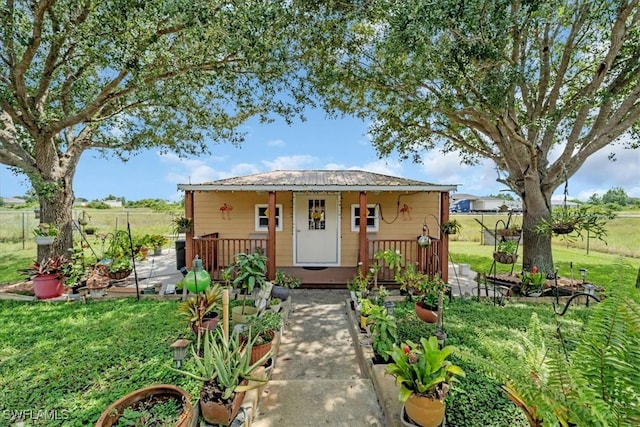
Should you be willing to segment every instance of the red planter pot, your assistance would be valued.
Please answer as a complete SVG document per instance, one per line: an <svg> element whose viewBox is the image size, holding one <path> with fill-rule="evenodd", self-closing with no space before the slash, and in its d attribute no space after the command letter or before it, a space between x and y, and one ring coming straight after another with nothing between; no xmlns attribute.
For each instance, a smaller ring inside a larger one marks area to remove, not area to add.
<svg viewBox="0 0 640 427"><path fill-rule="evenodd" d="M437 312L433 310L429 307L425 306L423 302L416 302L415 307L415 311L417 316L423 321L427 323L436 323L437 319Z"/></svg>
<svg viewBox="0 0 640 427"><path fill-rule="evenodd" d="M33 286L35 295L39 299L48 299L61 296L64 292L63 279L56 274L47 274L45 275L37 276L33 278Z"/></svg>

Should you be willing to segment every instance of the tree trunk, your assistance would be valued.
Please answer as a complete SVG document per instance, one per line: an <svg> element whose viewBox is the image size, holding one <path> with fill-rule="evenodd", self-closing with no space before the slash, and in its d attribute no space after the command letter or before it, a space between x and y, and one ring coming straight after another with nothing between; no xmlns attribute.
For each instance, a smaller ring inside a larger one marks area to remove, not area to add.
<svg viewBox="0 0 640 427"><path fill-rule="evenodd" d="M539 271L549 273L554 272L554 267L551 244L551 235L541 235L536 233L535 229L537 224L543 219L548 219L551 214L551 190L546 193L541 189L541 185L537 179L525 179L525 184L524 191L521 195L523 202L523 271L531 271L532 266L537 266Z"/></svg>
<svg viewBox="0 0 640 427"><path fill-rule="evenodd" d="M68 249L73 247L72 211L74 196L71 182L74 176L60 178L56 183L55 187L53 185L49 188L57 188L54 192L39 196L40 205L41 209L40 222L52 224L60 231L52 245L39 245L37 252L38 261L55 255L60 255L69 256Z"/></svg>

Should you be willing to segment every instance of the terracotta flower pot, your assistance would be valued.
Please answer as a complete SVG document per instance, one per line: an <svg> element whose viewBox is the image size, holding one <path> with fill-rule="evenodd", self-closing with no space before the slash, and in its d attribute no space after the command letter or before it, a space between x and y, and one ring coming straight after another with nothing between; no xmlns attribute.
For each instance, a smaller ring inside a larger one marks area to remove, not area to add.
<svg viewBox="0 0 640 427"><path fill-rule="evenodd" d="M213 312L208 315L209 316L204 318L202 323L201 328L207 331L213 331L217 327L220 318L218 312ZM197 328L195 322L191 324L191 328L195 335L198 333Z"/></svg>
<svg viewBox="0 0 640 427"><path fill-rule="evenodd" d="M423 321L427 323L436 323L437 319L437 312L430 307L425 306L424 303L419 301L415 305L415 311L417 316Z"/></svg>
<svg viewBox="0 0 640 427"><path fill-rule="evenodd" d="M34 277L33 282L34 293L38 299L45 299L60 297L64 292L63 279L56 274L47 274Z"/></svg>
<svg viewBox="0 0 640 427"><path fill-rule="evenodd" d="M193 416L193 408L191 404L191 397L185 390L177 386L165 384L159 384L136 390L121 398L108 407L102 414L94 426L99 427L110 427L117 424L125 409L133 406L138 402L153 396L169 396L179 399L183 405L183 411L174 427L190 427Z"/></svg>
<svg viewBox="0 0 640 427"><path fill-rule="evenodd" d="M204 386L200 396L200 412L205 421L211 424L220 424L224 426L229 426L233 421L238 413L244 399L245 392L234 393L232 400L225 402L220 399L210 399L206 391ZM246 380L240 384L247 384Z"/></svg>
<svg viewBox="0 0 640 427"><path fill-rule="evenodd" d="M416 424L423 427L436 427L441 425L444 419L446 406L443 401L429 398L412 394L405 403L404 405L407 416Z"/></svg>
<svg viewBox="0 0 640 427"><path fill-rule="evenodd" d="M271 341L258 345L253 345L250 358L250 364L254 364L268 353L271 351L273 340L275 336L275 332L272 330L266 332L271 336Z"/></svg>

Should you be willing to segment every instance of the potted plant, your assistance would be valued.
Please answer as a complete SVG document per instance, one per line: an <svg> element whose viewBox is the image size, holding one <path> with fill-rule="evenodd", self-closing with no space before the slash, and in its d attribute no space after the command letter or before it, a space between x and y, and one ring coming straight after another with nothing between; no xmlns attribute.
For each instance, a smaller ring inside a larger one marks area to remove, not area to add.
<svg viewBox="0 0 640 427"><path fill-rule="evenodd" d="M246 316L255 315L259 310L255 307L247 307L245 303L247 296L251 294L255 288L260 288L266 283L266 264L267 258L259 252L255 252L251 254L239 253L235 254L235 261L228 267L228 271L233 277L232 283L233 287L240 289L241 293L243 294L242 305L232 309L232 318L235 323L246 323Z"/></svg>
<svg viewBox="0 0 640 427"><path fill-rule="evenodd" d="M193 332L197 335L198 343L200 341L204 331L214 330L218 324L222 300L222 287L218 284L213 284L203 292L192 295L187 299L179 303L177 311L187 319Z"/></svg>
<svg viewBox="0 0 640 427"><path fill-rule="evenodd" d="M395 345L389 353L393 361L385 368L385 373L395 377L396 383L400 385L399 400L403 403L406 414L415 424L425 427L435 427L440 425L444 419L445 409L445 399L453 382L457 380L456 376L464 376L464 371L458 366L454 365L448 359L457 349L451 345L440 349L436 337L432 336L428 339L420 338L420 345L408 340L399 346Z"/></svg>
<svg viewBox="0 0 640 427"><path fill-rule="evenodd" d="M157 256L162 254L162 247L169 242L168 238L163 235L159 234L151 234L153 235L148 235L146 240L149 246L154 249L153 255Z"/></svg>
<svg viewBox="0 0 640 427"><path fill-rule="evenodd" d="M124 279L130 275L132 271L132 263L131 259L124 256L119 256L113 259L108 269L109 274L109 278L116 280L120 280Z"/></svg>
<svg viewBox="0 0 640 427"><path fill-rule="evenodd" d="M252 339L254 343L251 350L251 354L250 363L254 363L264 358L265 355L270 355L272 344L277 332L281 329L282 323L282 314L271 311L268 311L259 316L253 317L245 326L240 335L241 343Z"/></svg>
<svg viewBox="0 0 640 427"><path fill-rule="evenodd" d="M134 391L119 399L104 410L96 423L96 427L110 427L114 425L161 425L179 427L188 427L192 425L193 407L191 403L191 396L182 388L174 385L166 384L159 384L142 388Z"/></svg>
<svg viewBox="0 0 640 427"><path fill-rule="evenodd" d="M494 261L505 264L514 264L517 260L517 256L518 242L513 240L502 239L497 245L493 255Z"/></svg>
<svg viewBox="0 0 640 427"><path fill-rule="evenodd" d="M173 219L174 229L175 233L185 233L191 230L193 226L193 220L190 218L183 216L178 216Z"/></svg>
<svg viewBox="0 0 640 427"><path fill-rule="evenodd" d="M273 298L273 297L269 299L269 309L274 312L278 312L280 310L281 306L282 300L278 298Z"/></svg>
<svg viewBox="0 0 640 427"><path fill-rule="evenodd" d="M277 270L275 277L273 281L273 286L271 292L271 297L278 298L283 301L287 300L289 298L290 290L299 287L301 283L300 279L297 278L291 275L287 275L283 270Z"/></svg>
<svg viewBox="0 0 640 427"><path fill-rule="evenodd" d="M268 355L253 363L250 363L251 351L255 340L248 340L245 344L240 344L239 333L235 328L227 338L220 327L214 331L206 333L201 357L194 346L190 347L194 359L192 371L171 368L203 382L199 401L201 416L210 424L230 425L238 413L246 391L259 387L265 383L264 379L252 377L251 375L254 370L266 362Z"/></svg>
<svg viewBox="0 0 640 427"><path fill-rule="evenodd" d="M93 235L96 233L97 229L95 226L90 226L88 225L83 228L85 234L89 235Z"/></svg>
<svg viewBox="0 0 640 427"><path fill-rule="evenodd" d="M451 219L447 221L446 221L441 225L441 229L444 234L456 234L461 230L462 226L456 219Z"/></svg>
<svg viewBox="0 0 640 427"><path fill-rule="evenodd" d="M536 226L535 231L539 234L547 234L564 236L573 234L573 236L582 238L583 233L588 232L590 237L594 237L602 240L606 233L605 226L608 220L612 219L616 216L610 209L595 206L581 205L574 208L565 206L553 209L550 218L541 220Z"/></svg>
<svg viewBox="0 0 640 427"><path fill-rule="evenodd" d="M54 225L47 223L40 223L37 228L32 231L35 237L35 241L37 245L50 245L54 242L55 238L58 234L58 230Z"/></svg>
<svg viewBox="0 0 640 427"><path fill-rule="evenodd" d="M359 298L358 302L360 314L360 326L362 330L366 330L366 326L370 323L370 317L381 313L385 311L385 308L381 306L376 304L368 298Z"/></svg>
<svg viewBox="0 0 640 427"><path fill-rule="evenodd" d="M104 271L105 275L114 280L120 280L129 276L132 271L132 258L135 253L134 244L130 237L128 232L124 230L118 230L111 235L111 237L108 242L107 250L104 253L102 258L98 264L99 268ZM135 246L138 246L139 242L136 242Z"/></svg>
<svg viewBox="0 0 640 427"><path fill-rule="evenodd" d="M428 323L434 323L437 321L438 303L440 294L446 291L449 285L437 274L431 277L423 274L422 279L418 282L416 290L418 297L415 306L416 315L422 320Z"/></svg>
<svg viewBox="0 0 640 427"><path fill-rule="evenodd" d="M395 317L388 314L385 309L369 316L369 330L371 334L372 346L374 353L374 362L387 362L390 357L390 352L398 340L398 331Z"/></svg>
<svg viewBox="0 0 640 427"><path fill-rule="evenodd" d="M60 296L64 293L64 271L69 268L71 263L68 259L63 256L59 255L53 257L47 258L40 261L36 261L28 268L33 284L34 293L38 299L45 299L54 298Z"/></svg>
<svg viewBox="0 0 640 427"><path fill-rule="evenodd" d="M546 283L546 275L542 272L538 272L538 268L534 265L531 270L531 272L523 272L521 276L521 282L520 291L523 295L528 296L539 296L543 293L544 287Z"/></svg>
<svg viewBox="0 0 640 427"><path fill-rule="evenodd" d="M359 309L359 300L362 298L366 298L368 294L368 289L370 281L370 276L362 273L361 269L358 269L358 274L351 279L347 284L347 289L349 290L350 294L354 307Z"/></svg>

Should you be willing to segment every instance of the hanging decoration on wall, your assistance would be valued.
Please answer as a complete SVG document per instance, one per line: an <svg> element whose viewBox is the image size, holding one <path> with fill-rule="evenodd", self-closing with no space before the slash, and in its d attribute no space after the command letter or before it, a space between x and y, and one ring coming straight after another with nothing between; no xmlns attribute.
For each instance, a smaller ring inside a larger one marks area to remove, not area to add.
<svg viewBox="0 0 640 427"><path fill-rule="evenodd" d="M407 204L405 203L400 210L403 220L407 221L412 219L411 216L411 212L412 208Z"/></svg>
<svg viewBox="0 0 640 427"><path fill-rule="evenodd" d="M231 219L230 217L230 213L233 209L233 206L227 203L224 203L219 209L221 213L222 217L223 220L227 219Z"/></svg>

